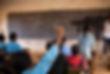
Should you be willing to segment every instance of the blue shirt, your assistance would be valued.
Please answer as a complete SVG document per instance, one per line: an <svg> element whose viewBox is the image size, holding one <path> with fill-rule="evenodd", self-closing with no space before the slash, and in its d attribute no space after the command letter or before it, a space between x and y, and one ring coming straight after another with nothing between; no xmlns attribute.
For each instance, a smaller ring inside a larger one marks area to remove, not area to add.
<svg viewBox="0 0 110 74"><path fill-rule="evenodd" d="M11 41L6 45L5 49L7 53L13 53L18 52L22 50L19 44L13 41Z"/></svg>
<svg viewBox="0 0 110 74"><path fill-rule="evenodd" d="M89 31L86 35L80 34L79 39L79 47L80 45L82 55L88 59L91 59L92 55L91 53L93 48L93 45L95 41L95 39L94 35L90 32Z"/></svg>
<svg viewBox="0 0 110 74"><path fill-rule="evenodd" d="M31 69L27 70L26 70L21 74L47 74L51 68L58 55L59 52L58 47L57 45L53 45L50 49L46 54L45 57L44 55L40 62L36 65L34 65L36 66Z"/></svg>
<svg viewBox="0 0 110 74"><path fill-rule="evenodd" d="M62 51L62 53L66 56L70 56L71 55L71 51L70 47L69 47L65 44L63 44Z"/></svg>

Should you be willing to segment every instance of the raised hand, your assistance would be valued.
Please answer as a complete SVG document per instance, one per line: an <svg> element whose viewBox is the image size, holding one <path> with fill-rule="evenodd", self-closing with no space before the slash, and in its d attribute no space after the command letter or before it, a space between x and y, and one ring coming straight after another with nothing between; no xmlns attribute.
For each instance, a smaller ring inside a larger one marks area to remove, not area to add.
<svg viewBox="0 0 110 74"><path fill-rule="evenodd" d="M64 27L62 26L57 26L55 25L54 27L56 31L57 37L56 45L57 43L59 46L64 35Z"/></svg>

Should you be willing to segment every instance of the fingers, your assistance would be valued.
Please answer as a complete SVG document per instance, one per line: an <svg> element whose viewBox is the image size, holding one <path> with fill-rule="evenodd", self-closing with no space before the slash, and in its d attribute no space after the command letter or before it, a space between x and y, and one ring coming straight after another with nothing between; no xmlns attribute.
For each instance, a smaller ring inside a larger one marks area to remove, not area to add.
<svg viewBox="0 0 110 74"><path fill-rule="evenodd" d="M61 43L62 39L64 36L64 30L63 26L59 26L55 25L56 35L57 33L57 39L56 44L59 46Z"/></svg>
<svg viewBox="0 0 110 74"><path fill-rule="evenodd" d="M55 26L57 34L59 35L57 36L64 36L64 27L62 26Z"/></svg>

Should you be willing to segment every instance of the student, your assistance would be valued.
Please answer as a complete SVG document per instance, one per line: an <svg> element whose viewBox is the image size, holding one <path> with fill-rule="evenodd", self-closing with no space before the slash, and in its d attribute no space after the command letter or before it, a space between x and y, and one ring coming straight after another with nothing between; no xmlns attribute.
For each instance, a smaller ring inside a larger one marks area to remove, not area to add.
<svg viewBox="0 0 110 74"><path fill-rule="evenodd" d="M72 55L67 58L69 66L68 67L69 74L80 74L80 72L81 72L85 69L86 65L86 61L81 55L79 51L79 48L76 44L74 47L73 45L71 49L72 51Z"/></svg>
<svg viewBox="0 0 110 74"><path fill-rule="evenodd" d="M13 74L15 73L11 73L11 68L8 67L9 63L4 60L6 60L6 56L7 56L5 52L1 49L0 52L0 74Z"/></svg>
<svg viewBox="0 0 110 74"><path fill-rule="evenodd" d="M6 46L6 53L10 53L8 54L18 52L22 50L20 46L16 41L17 40L17 36L16 33L11 33L10 36L10 41Z"/></svg>
<svg viewBox="0 0 110 74"><path fill-rule="evenodd" d="M21 52L12 53L10 56L10 60L8 61L10 64L10 66L15 73L16 74L22 74L22 72L26 69L31 68L32 62L30 56L28 52L23 51Z"/></svg>
<svg viewBox="0 0 110 74"><path fill-rule="evenodd" d="M66 41L66 37L63 37L61 45L61 50L62 54L66 56L70 56L71 55L71 51L69 46L67 46Z"/></svg>
<svg viewBox="0 0 110 74"><path fill-rule="evenodd" d="M32 62L31 61L30 57L28 53L24 51L20 52L13 53L11 54L7 54L2 51L0 51L0 74L21 74L21 70L22 71L30 65L31 65Z"/></svg>
<svg viewBox="0 0 110 74"><path fill-rule="evenodd" d="M83 31L84 32L80 33L78 41L79 41L79 46L81 50L81 54L84 55L82 56L89 60L93 59L92 58L93 46L95 42L95 38L93 33L91 31L91 27L90 29L89 25L85 25L83 29Z"/></svg>
<svg viewBox="0 0 110 74"><path fill-rule="evenodd" d="M61 44L60 46L60 50L58 56L54 62L49 72L47 73L50 74L67 74L67 63L66 56L63 54L62 53ZM55 43L55 40L50 42L47 44L47 49L49 49L52 45L53 44Z"/></svg>
<svg viewBox="0 0 110 74"><path fill-rule="evenodd" d="M5 44L6 46L5 42L5 38L3 34L0 34L0 48L4 50L5 52Z"/></svg>
<svg viewBox="0 0 110 74"><path fill-rule="evenodd" d="M92 69L93 65L93 51L94 53L93 47L95 42L95 38L94 35L91 30L90 26L86 24L83 28L83 30L81 34L79 36L79 40L78 38L79 42L79 48L80 46L82 56L88 61L88 68L90 73L92 74L93 72L93 67Z"/></svg>
<svg viewBox="0 0 110 74"><path fill-rule="evenodd" d="M110 47L109 48L110 44L110 14L107 18L107 19L104 23L103 38L104 38L104 46L103 53L106 54L108 50Z"/></svg>
<svg viewBox="0 0 110 74"><path fill-rule="evenodd" d="M62 27L58 27L57 29L56 27L57 34L58 36L55 43L51 46L49 50L42 58L38 64L36 64L33 68L32 66L32 62L30 58L30 56L28 52L23 52L25 51L13 53L11 55L10 61L7 63L11 62L10 67L12 67L12 69L15 73L13 74L47 74L51 68L58 55L59 51L59 46L61 42L62 38L64 34L63 28Z"/></svg>
<svg viewBox="0 0 110 74"><path fill-rule="evenodd" d="M29 70L29 69L24 71L23 74L48 74L48 73L52 67L53 64L57 57L59 53L59 46L64 35L64 32L63 27L58 27L56 28L57 36L58 36L54 44L53 43L49 50L46 54L37 65L36 64L34 68L33 66L33 68Z"/></svg>

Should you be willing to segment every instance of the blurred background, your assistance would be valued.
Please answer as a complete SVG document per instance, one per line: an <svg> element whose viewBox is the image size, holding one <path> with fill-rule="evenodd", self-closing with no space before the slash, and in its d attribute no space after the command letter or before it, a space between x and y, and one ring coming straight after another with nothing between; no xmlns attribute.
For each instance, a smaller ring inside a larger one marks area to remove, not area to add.
<svg viewBox="0 0 110 74"><path fill-rule="evenodd" d="M53 39L55 36L53 28L52 28L54 24L63 25L66 31L66 35L68 40L67 43L70 46L77 43L77 37L79 32L84 25L87 24L91 26L95 34L96 40L97 38L95 45L96 50L100 53L102 49L103 45L103 43L101 39L102 37L103 24L106 18L110 13L110 0L0 0L0 33L4 33L7 38L6 37L6 41L8 41L8 34L11 32L16 32L18 35L18 41L22 47L27 48L34 51L45 52L45 45L47 41ZM105 69L96 68L99 70L96 70L96 74L110 74L107 70L105 73Z"/></svg>

